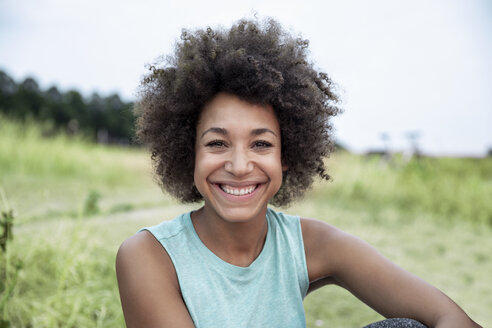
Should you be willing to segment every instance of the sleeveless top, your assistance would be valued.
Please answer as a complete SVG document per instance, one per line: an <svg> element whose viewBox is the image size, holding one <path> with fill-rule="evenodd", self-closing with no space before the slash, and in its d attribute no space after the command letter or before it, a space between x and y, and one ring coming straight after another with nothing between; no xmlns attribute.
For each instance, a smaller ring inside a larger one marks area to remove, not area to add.
<svg viewBox="0 0 492 328"><path fill-rule="evenodd" d="M192 223L190 213L183 214L170 221L165 221L155 226L142 229L150 231L166 250L174 265L184 302L194 323L196 328L282 327L306 327L303 300L308 290L309 282L299 216L288 215L268 209L266 214L268 229L264 246L258 257L247 267L236 266L222 260L206 247L199 238Z"/></svg>

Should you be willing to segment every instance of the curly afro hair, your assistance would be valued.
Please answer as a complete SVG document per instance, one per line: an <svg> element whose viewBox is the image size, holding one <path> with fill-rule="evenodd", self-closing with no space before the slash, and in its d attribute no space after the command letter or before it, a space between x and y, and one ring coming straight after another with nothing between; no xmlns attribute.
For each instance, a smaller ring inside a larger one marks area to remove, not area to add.
<svg viewBox="0 0 492 328"><path fill-rule="evenodd" d="M329 180L323 160L334 150L334 142L331 134L332 128L329 119L341 112L336 105L338 99L332 82L325 73L317 72L307 60L308 40L291 37L273 18L263 21L242 19L228 30L207 28L193 31L183 30L181 40L176 43L174 55L167 57L154 66L150 66L150 72L142 81L137 109L137 138L149 147L158 181L162 188L183 202L194 202L202 200L202 196L195 187L193 177L194 170L196 126L202 108L219 92L229 93L253 104L270 104L274 109L280 125L282 145L282 161L289 169L284 173L282 187L270 202L276 206L284 206L303 195L313 182L314 175Z"/></svg>

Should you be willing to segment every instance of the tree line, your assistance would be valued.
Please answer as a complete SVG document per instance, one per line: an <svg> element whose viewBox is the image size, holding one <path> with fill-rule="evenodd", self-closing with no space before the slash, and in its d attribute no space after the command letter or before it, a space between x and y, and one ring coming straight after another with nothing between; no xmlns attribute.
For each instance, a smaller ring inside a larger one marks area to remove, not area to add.
<svg viewBox="0 0 492 328"><path fill-rule="evenodd" d="M18 83L6 73L0 69L0 113L5 117L24 121L28 119L52 122L56 129L61 129L70 134L80 134L94 141L108 143L131 144L134 139L134 125L133 102L123 102L118 94L112 94L106 97L102 97L98 94L94 93L86 99L76 90L61 92L56 86L52 86L45 90L41 90L35 79L29 77Z"/></svg>

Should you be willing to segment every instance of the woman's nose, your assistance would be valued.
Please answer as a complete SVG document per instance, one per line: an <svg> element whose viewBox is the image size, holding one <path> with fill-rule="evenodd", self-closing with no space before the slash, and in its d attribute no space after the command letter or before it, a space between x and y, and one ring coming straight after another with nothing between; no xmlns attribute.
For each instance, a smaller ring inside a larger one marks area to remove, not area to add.
<svg viewBox="0 0 492 328"><path fill-rule="evenodd" d="M254 166L248 155L245 151L241 150L235 150L231 152L231 157L226 161L225 166L225 170L232 174L236 176L241 176L250 173L253 169Z"/></svg>

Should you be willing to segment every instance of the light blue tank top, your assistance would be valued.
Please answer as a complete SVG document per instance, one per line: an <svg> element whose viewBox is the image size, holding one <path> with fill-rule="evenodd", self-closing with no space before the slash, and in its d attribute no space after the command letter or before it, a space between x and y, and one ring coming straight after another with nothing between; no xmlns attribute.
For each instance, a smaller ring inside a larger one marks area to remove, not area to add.
<svg viewBox="0 0 492 328"><path fill-rule="evenodd" d="M309 285L300 221L300 217L287 215L267 209L268 231L264 246L260 254L249 267L241 267L225 262L208 249L199 238L191 221L190 213L183 214L170 221L165 221L158 225L142 229L150 231L166 250L174 265L184 301L194 323L197 328L215 328L294 327L298 328L306 326L303 304Z"/></svg>

